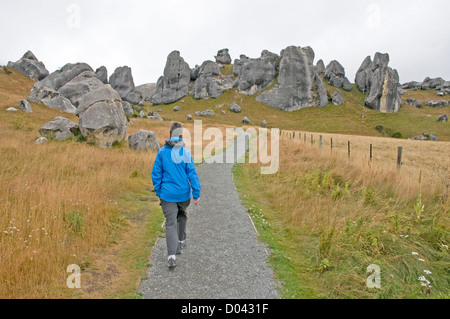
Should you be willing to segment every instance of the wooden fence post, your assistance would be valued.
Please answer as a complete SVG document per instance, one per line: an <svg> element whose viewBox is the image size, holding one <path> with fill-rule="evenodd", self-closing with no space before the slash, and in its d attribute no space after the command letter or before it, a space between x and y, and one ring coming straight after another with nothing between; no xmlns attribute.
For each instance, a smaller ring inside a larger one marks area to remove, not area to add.
<svg viewBox="0 0 450 319"><path fill-rule="evenodd" d="M323 148L322 147L323 142L323 138L321 134L320 136L319 149Z"/></svg>
<svg viewBox="0 0 450 319"><path fill-rule="evenodd" d="M348 141L348 158L350 158L351 154L351 143L352 142Z"/></svg>
<svg viewBox="0 0 450 319"><path fill-rule="evenodd" d="M331 138L331 152L333 152L333 138Z"/></svg>
<svg viewBox="0 0 450 319"><path fill-rule="evenodd" d="M370 144L370 162L372 162L373 156L373 144Z"/></svg>
<svg viewBox="0 0 450 319"><path fill-rule="evenodd" d="M400 169L402 165L402 159L403 151L403 147L398 147L398 152L397 165L398 169Z"/></svg>

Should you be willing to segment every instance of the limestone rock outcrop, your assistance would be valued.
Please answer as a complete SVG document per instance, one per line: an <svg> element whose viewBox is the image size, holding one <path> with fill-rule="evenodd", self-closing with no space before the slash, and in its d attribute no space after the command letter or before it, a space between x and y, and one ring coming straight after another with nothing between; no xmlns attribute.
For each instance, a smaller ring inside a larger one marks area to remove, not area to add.
<svg viewBox="0 0 450 319"><path fill-rule="evenodd" d="M275 79L277 71L277 62L280 58L278 56L266 50L262 52L262 53L260 58L254 59L244 58L236 62L235 75L237 71L238 80L235 85L241 94L253 95L265 89L272 84Z"/></svg>
<svg viewBox="0 0 450 319"><path fill-rule="evenodd" d="M365 59L357 72L355 81L358 89L362 92L366 94L365 105L372 109L385 113L391 113L396 112L399 110L401 103L400 95L398 94L399 78L398 72L388 66L390 60L388 54L384 54L377 52L374 57L373 62L370 56Z"/></svg>
<svg viewBox="0 0 450 319"><path fill-rule="evenodd" d="M22 73L29 78L35 81L39 81L42 80L49 75L49 71L46 68L43 62L39 61L36 57L31 51L27 51L23 56L23 57L16 62L9 62L7 66L18 71Z"/></svg>
<svg viewBox="0 0 450 319"><path fill-rule="evenodd" d="M153 105L170 104L178 101L189 94L189 86L191 78L191 70L189 66L180 55L180 51L173 51L168 57L163 76L158 80L156 92L150 99Z"/></svg>
<svg viewBox="0 0 450 319"><path fill-rule="evenodd" d="M87 140L102 148L107 148L112 147L115 142L124 142L127 132L127 119L125 115L120 95L109 85L103 85L103 86L84 95L76 112L79 117L79 127L82 134Z"/></svg>
<svg viewBox="0 0 450 319"><path fill-rule="evenodd" d="M218 51L217 56L215 56L216 62L220 64L231 64L232 62L232 60L228 49L223 49Z"/></svg>
<svg viewBox="0 0 450 319"><path fill-rule="evenodd" d="M326 90L321 78L315 72L313 64L315 55L313 50L309 47L303 47L290 46L281 52L281 58L279 70L278 84L271 89L257 96L256 100L272 107L286 111L295 111L303 108L315 106L325 106L328 102Z"/></svg>

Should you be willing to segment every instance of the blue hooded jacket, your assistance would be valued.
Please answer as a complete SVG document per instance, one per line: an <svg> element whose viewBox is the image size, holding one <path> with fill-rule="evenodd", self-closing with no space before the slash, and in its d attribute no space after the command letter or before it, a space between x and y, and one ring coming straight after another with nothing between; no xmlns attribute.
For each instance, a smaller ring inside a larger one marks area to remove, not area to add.
<svg viewBox="0 0 450 319"><path fill-rule="evenodd" d="M165 147L159 149L152 171L152 179L154 188L158 197L167 202L177 203L184 202L191 199L191 189L194 200L200 198L201 185L197 174L191 153L184 147L185 145L180 137L174 137L166 141Z"/></svg>

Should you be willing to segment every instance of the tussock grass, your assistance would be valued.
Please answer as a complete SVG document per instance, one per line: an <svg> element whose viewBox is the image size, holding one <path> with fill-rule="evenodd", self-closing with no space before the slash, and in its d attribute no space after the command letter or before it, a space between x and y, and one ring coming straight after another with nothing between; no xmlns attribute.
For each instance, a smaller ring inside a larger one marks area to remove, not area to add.
<svg viewBox="0 0 450 319"><path fill-rule="evenodd" d="M448 267L450 259L448 250L449 234L449 206L448 189L450 179L448 158L450 149L448 143L418 144L408 141L408 150L403 168L398 172L391 139L353 137L354 151L349 161L346 152L348 136L335 136L335 148L333 154L325 145L319 150L317 137L315 145L311 146L310 139L297 141L288 139L285 131L281 141L280 152L280 170L276 175L261 176L258 164L237 165L234 170L235 180L243 200L261 235L261 239L269 244L272 253L270 258L277 276L283 283L283 298L448 298L450 283ZM369 289L366 284L367 268L371 263L381 267L382 289ZM368 141L378 146L376 158L370 165L366 149ZM423 287L417 278L424 275L431 283L432 288ZM419 199L424 208L419 220L415 209ZM419 186L420 169L424 173ZM427 162L426 157L431 157L433 164ZM431 271L431 275L424 274L425 269ZM364 151L358 152L358 147L363 147Z"/></svg>

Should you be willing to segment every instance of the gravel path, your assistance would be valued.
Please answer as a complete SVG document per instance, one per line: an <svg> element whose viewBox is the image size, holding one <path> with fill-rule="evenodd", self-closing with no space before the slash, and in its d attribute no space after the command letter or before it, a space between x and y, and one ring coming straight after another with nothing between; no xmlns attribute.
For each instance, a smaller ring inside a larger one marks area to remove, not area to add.
<svg viewBox="0 0 450 319"><path fill-rule="evenodd" d="M257 240L257 234L246 210L242 205L232 179L232 171L233 164L208 164L204 163L196 169L202 185L201 204L197 207L191 205L188 210L187 247L177 258L177 267L173 270L169 270L167 266L167 252L165 238L159 239L154 249L151 259L152 266L147 271L149 279L141 282L140 289L144 299L279 299L278 284L274 279L274 274L267 262L267 251L264 245Z"/></svg>

